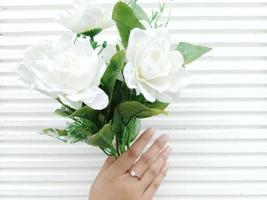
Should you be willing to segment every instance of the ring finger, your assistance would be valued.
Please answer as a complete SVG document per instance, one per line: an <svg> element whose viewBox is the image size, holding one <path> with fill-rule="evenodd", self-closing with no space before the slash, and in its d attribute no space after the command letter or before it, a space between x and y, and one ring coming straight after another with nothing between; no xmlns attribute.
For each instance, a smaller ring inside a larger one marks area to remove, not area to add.
<svg viewBox="0 0 267 200"><path fill-rule="evenodd" d="M171 149L168 145L160 154L147 171L146 171L141 180L141 184L143 188L148 188L146 187L152 183L153 181L158 175L162 168L166 162L171 152Z"/></svg>
<svg viewBox="0 0 267 200"><path fill-rule="evenodd" d="M153 144L141 157L131 168L129 171L131 172L133 171L140 176L142 176L144 173L152 164L158 156L161 151L165 146L167 143L169 139L169 136L166 134L162 135L153 143Z"/></svg>

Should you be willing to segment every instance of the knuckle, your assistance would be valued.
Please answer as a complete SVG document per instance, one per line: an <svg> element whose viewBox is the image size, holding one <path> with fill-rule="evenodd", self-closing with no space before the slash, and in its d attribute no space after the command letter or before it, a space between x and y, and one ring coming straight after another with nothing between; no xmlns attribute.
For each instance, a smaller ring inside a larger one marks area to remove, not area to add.
<svg viewBox="0 0 267 200"><path fill-rule="evenodd" d="M146 154L145 153L142 157L142 161L147 165L149 165L152 161L152 159L150 155Z"/></svg>
<svg viewBox="0 0 267 200"><path fill-rule="evenodd" d="M163 146L163 141L159 139L155 141L155 146L159 149L161 149Z"/></svg>
<svg viewBox="0 0 267 200"><path fill-rule="evenodd" d="M138 154L135 148L130 148L127 152L128 159L129 158L137 158L138 156Z"/></svg>
<svg viewBox="0 0 267 200"><path fill-rule="evenodd" d="M161 155L162 156L160 156L162 160L166 160L167 159L169 155L168 151L164 151Z"/></svg>
<svg viewBox="0 0 267 200"><path fill-rule="evenodd" d="M158 172L156 168L151 168L150 170L150 174L155 177L156 176L158 175Z"/></svg>
<svg viewBox="0 0 267 200"><path fill-rule="evenodd" d="M150 135L146 134L145 134L140 138L143 143L146 143L150 141Z"/></svg>

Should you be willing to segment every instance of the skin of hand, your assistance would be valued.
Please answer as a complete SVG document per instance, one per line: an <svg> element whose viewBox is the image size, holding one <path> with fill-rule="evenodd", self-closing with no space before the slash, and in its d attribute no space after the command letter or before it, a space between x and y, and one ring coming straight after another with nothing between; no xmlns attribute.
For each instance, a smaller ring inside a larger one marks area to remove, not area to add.
<svg viewBox="0 0 267 200"><path fill-rule="evenodd" d="M155 130L150 128L143 132L130 148L130 149L123 154L117 160L113 157L108 157L102 167L91 187L89 195L89 200L152 200L152 199L162 182L168 171L168 165L167 160L171 152L171 148L167 144L169 140L169 136L165 134L156 139L154 143L143 153L145 147L151 140ZM129 171L135 171L137 175L141 177L141 179L130 175Z"/></svg>

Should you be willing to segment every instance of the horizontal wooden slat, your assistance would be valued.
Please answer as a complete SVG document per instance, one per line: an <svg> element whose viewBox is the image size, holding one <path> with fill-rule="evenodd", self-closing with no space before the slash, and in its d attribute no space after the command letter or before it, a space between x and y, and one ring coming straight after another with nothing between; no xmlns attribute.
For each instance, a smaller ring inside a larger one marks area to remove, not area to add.
<svg viewBox="0 0 267 200"><path fill-rule="evenodd" d="M211 184L209 183L187 183L167 182L163 184L158 194L167 196L178 195L176 196L183 195L238 195L241 193L244 195L266 195L267 188L266 184L260 182L242 183L219 183L215 182ZM1 184L0 185L3 195L8 194L15 189L20 196L33 196L35 195L48 196L61 195L59 196L85 195L88 191L88 187L83 184L78 182L79 183L35 183L36 190L34 191L31 190L28 183L6 183L5 185Z"/></svg>
<svg viewBox="0 0 267 200"><path fill-rule="evenodd" d="M227 73L221 73L220 71L216 72L205 72L192 71L191 82L191 86L188 87L202 87L216 85L220 85L223 87L239 85L240 86L262 86L267 83L267 75L266 75L261 71L257 73L247 72L243 73L239 72L240 73L234 73L231 71ZM22 88L18 85L18 75L14 73L4 73L2 76L0 72L0 85L2 85L4 90L6 85L7 89L13 89L11 88L12 86L14 89L18 89Z"/></svg>
<svg viewBox="0 0 267 200"><path fill-rule="evenodd" d="M231 181L235 182L240 181L246 182L251 181L267 181L267 169L257 169L257 172L253 169L209 169L188 169L184 168L174 169L171 168L166 179L167 182L172 181L182 182L201 181L209 182L212 181ZM16 182L41 182L45 181L50 182L56 182L55 179L56 178L58 182L64 182L68 181L77 182L86 182L93 181L94 177L97 172L97 168L93 169L89 172L84 168L76 172L72 170L62 170L58 169L48 170L23 170L19 173L13 170L3 170L0 174L1 180L11 183ZM97 166L100 167L100 165ZM246 176L243 175L246 174ZM194 177L194 179L191 178Z"/></svg>
<svg viewBox="0 0 267 200"><path fill-rule="evenodd" d="M243 46L245 47L219 47L213 48L215 49L206 56L213 57L251 57L253 60L253 57L262 57L266 56L267 58L267 47L247 47ZM3 49L5 50L0 50L0 58L1 60L10 59L21 59L23 58L24 50L9 50Z"/></svg>
<svg viewBox="0 0 267 200"><path fill-rule="evenodd" d="M211 27L215 30L234 29L239 30L252 30L267 29L267 25L266 24L267 20L263 20L259 21L255 20L233 20L229 21L217 20L215 24L214 21L208 20L203 20L201 21L190 21L190 23L187 22L189 21L173 21L169 23L169 30L186 30L190 29L192 30L203 29L203 30L207 29L211 29ZM41 23L2 23L2 27L0 27L0 31L4 33L7 32L15 32L18 30L27 32L34 31L62 31L66 30L65 28L58 23L54 22L45 22Z"/></svg>
<svg viewBox="0 0 267 200"><path fill-rule="evenodd" d="M267 136L264 128L233 128L223 129L225 128L219 129L220 128L212 129L198 128L176 129L170 129L160 127L162 128L157 129L157 134L168 133L171 135L172 140L200 140L198 141L207 140L218 140L229 141L227 140L256 141L263 140L267 139ZM22 130L18 129L14 130L0 130L1 140L4 142L20 141L21 142L34 142L34 141L46 143L48 142L58 143L59 141L51 137L47 137L46 135L37 134L41 130L37 127L32 127L28 130Z"/></svg>
<svg viewBox="0 0 267 200"><path fill-rule="evenodd" d="M223 43L235 45L250 44L256 43L258 46L262 46L267 43L267 39L265 36L264 30L262 33L246 33L242 32L238 34L229 34L221 32L214 34L208 33L184 33L180 32L175 34L174 32L172 35L173 40L180 41L189 41L195 43L212 43L219 44ZM55 36L47 36L43 35L37 36L31 35L33 36L25 36L21 35L13 36L2 36L0 39L0 44L4 46L13 45L29 45L34 44L43 39L56 38L60 36L59 34ZM107 37L98 37L101 39L107 39ZM111 34L108 38L112 39L112 35Z"/></svg>
<svg viewBox="0 0 267 200"><path fill-rule="evenodd" d="M202 100L204 101L188 102L179 102L171 105L168 109L171 113L179 114L181 112L210 112L214 113L225 112L232 112L230 113L239 112L250 112L255 113L260 112L264 113L267 112L267 103L263 101L257 101L253 100L249 101L226 101L222 102L228 107L221 107L222 101L208 101ZM59 107L59 105L51 102L50 104L45 105L42 103L36 103L34 104L30 102L22 103L14 102L16 103L9 102L0 104L0 113L12 115L17 114L29 113L30 114L36 112L46 114L51 114L52 111Z"/></svg>

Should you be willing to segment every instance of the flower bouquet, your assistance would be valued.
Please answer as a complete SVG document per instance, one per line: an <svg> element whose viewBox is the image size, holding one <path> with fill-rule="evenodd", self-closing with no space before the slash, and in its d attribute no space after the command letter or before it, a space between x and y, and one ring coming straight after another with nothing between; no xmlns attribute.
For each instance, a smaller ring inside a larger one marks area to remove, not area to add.
<svg viewBox="0 0 267 200"><path fill-rule="evenodd" d="M68 124L64 129L50 128L43 130L44 133L67 142L82 142L99 147L106 155L118 157L128 149L139 133L141 125L140 119L168 113L165 110L170 103L175 101L179 96L179 92L190 83L190 74L185 69L185 65L190 63L209 51L208 47L194 45L184 42L172 45L167 27L170 18L165 16L166 4L158 2L158 8L149 15L135 0L119 1L114 5L112 12L94 1L76 0L73 9L69 10L57 20L73 32L63 35L60 39L41 42L28 48L22 61L17 68L20 82L25 86L38 91L55 99L61 104L61 108L57 109L55 113L67 118ZM120 38L115 44L105 40L101 41L100 36L105 36L105 29L110 28L114 25Z"/></svg>

